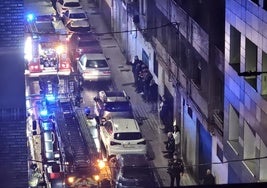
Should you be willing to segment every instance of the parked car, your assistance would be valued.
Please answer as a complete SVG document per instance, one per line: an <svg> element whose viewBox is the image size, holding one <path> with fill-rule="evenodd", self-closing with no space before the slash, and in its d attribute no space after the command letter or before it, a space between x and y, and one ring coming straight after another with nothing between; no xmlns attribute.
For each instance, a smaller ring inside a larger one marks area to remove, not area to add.
<svg viewBox="0 0 267 188"><path fill-rule="evenodd" d="M150 163L145 155L141 154L120 154L109 161L113 164L111 164L114 168L111 169L113 181L114 181L117 188L127 187L139 187L150 188L159 187L157 179L152 168L151 167Z"/></svg>
<svg viewBox="0 0 267 188"><path fill-rule="evenodd" d="M74 20L67 23L66 26L68 34L73 33L86 33L90 32L90 24L88 19L83 19L85 20Z"/></svg>
<svg viewBox="0 0 267 188"><path fill-rule="evenodd" d="M79 8L81 9L82 7L79 1L80 0L57 0L56 5L56 10L60 17L62 17L65 12L69 9Z"/></svg>
<svg viewBox="0 0 267 188"><path fill-rule="evenodd" d="M142 134L139 126L136 120L130 117L130 118L121 117L121 114L118 115L118 112L111 112L105 111L99 129L100 141L106 151L107 157L109 158L115 155L120 154L147 154L147 147L146 142Z"/></svg>
<svg viewBox="0 0 267 188"><path fill-rule="evenodd" d="M100 120L103 116L105 111L113 112L117 112L117 115L120 111L121 113L121 117L128 118L134 118L132 110L132 106L130 102L130 98L126 93L125 91L99 91L96 97L94 97L95 104L94 107L94 113L96 116L96 118L100 124Z"/></svg>
<svg viewBox="0 0 267 188"><path fill-rule="evenodd" d="M88 20L88 17L86 12L82 9L69 9L65 11L62 16L63 23L66 25L70 22L72 21L79 20Z"/></svg>
<svg viewBox="0 0 267 188"><path fill-rule="evenodd" d="M92 33L74 33L69 37L68 41L69 45L69 54L72 61L73 62L77 62L77 61L83 54L88 53L103 53L103 51L98 40L97 39Z"/></svg>
<svg viewBox="0 0 267 188"><path fill-rule="evenodd" d="M86 81L110 81L111 79L111 74L110 67L104 54L100 53L85 53L87 54L83 54L79 60L78 59L77 68L78 72L82 77L83 82Z"/></svg>

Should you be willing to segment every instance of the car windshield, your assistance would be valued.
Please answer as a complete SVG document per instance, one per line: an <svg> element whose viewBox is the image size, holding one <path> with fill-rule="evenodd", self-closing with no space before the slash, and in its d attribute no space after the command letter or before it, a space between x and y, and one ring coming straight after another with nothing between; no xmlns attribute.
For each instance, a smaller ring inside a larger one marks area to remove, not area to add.
<svg viewBox="0 0 267 188"><path fill-rule="evenodd" d="M131 106L128 101L116 101L112 102L113 101L109 102L105 102L104 104L105 106L105 110L111 112L127 112L132 111Z"/></svg>
<svg viewBox="0 0 267 188"><path fill-rule="evenodd" d="M91 40L93 41L80 41L78 46L81 47L87 47L98 46L99 44L99 42L95 40Z"/></svg>
<svg viewBox="0 0 267 188"><path fill-rule="evenodd" d="M80 7L80 3L78 2L66 2L64 5L64 7Z"/></svg>
<svg viewBox="0 0 267 188"><path fill-rule="evenodd" d="M87 68L104 68L108 67L108 65L106 61L104 60L87 60L86 65Z"/></svg>
<svg viewBox="0 0 267 188"><path fill-rule="evenodd" d="M114 139L119 140L137 140L142 139L142 134L138 132L123 132L121 133L115 133L114 135Z"/></svg>
<svg viewBox="0 0 267 188"><path fill-rule="evenodd" d="M111 91L106 93L107 97L124 97L124 93L122 92Z"/></svg>
<svg viewBox="0 0 267 188"><path fill-rule="evenodd" d="M72 13L72 15L71 13L69 17L72 19L86 19L86 15L83 13Z"/></svg>

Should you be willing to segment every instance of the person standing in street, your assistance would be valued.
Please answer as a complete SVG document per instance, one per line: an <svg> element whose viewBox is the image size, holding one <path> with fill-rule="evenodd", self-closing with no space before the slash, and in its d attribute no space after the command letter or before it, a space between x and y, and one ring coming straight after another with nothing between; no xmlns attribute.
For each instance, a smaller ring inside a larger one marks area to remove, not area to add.
<svg viewBox="0 0 267 188"><path fill-rule="evenodd" d="M163 153L167 153L167 156L164 157L168 157L170 159L172 158L175 151L175 141L173 137L173 133L172 132L168 132L167 137L168 135L168 140L165 142L166 146L166 152Z"/></svg>
<svg viewBox="0 0 267 188"><path fill-rule="evenodd" d="M170 187L174 187L175 179L176 181L176 187L180 187L180 180L182 175L183 177L184 170L184 166L182 161L179 157L178 159L178 155L176 153L172 156L174 157L170 160L169 161L168 165L167 172L170 176L171 181L170 183Z"/></svg>
<svg viewBox="0 0 267 188"><path fill-rule="evenodd" d="M203 179L203 185L215 185L215 178L212 174L210 169L207 169L205 177Z"/></svg>
<svg viewBox="0 0 267 188"><path fill-rule="evenodd" d="M154 79L152 78L149 84L148 95L149 102L151 103L151 112L157 112L157 108L158 94L158 88L157 84L156 84Z"/></svg>
<svg viewBox="0 0 267 188"><path fill-rule="evenodd" d="M180 157L180 131L177 125L174 125L173 138L174 136L175 144L175 150Z"/></svg>
<svg viewBox="0 0 267 188"><path fill-rule="evenodd" d="M161 98L160 107L160 118L162 122L162 123L164 126L164 131L166 134L169 130L169 124L168 126L169 120L169 114L168 116L169 112L169 107L170 107L166 98L164 97L166 96L162 96Z"/></svg>
<svg viewBox="0 0 267 188"><path fill-rule="evenodd" d="M134 60L132 64L132 70L134 78L134 86L137 87L138 77L141 70L142 62L143 61L139 60L138 56L135 56Z"/></svg>

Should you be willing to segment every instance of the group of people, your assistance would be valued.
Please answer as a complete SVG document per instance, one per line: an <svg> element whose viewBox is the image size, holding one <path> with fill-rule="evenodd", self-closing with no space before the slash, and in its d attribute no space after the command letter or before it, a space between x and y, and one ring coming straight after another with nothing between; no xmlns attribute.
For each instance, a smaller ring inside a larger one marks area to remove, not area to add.
<svg viewBox="0 0 267 188"><path fill-rule="evenodd" d="M163 156L169 159L168 163L167 172L170 176L170 187L174 187L174 183L178 188L180 185L180 180L184 173L184 167L182 159L179 157L181 156L180 149L180 131L178 125L170 126L170 122L169 118L168 113L170 106L164 95L160 99L159 109L160 111L160 118L164 126L164 129L167 134L168 139L164 142L166 147L166 151L162 151L167 155ZM134 78L134 85L136 89L136 92L142 94L144 101L152 103L152 107L151 111L157 112L158 108L157 104L158 98L158 87L154 80L152 75L149 71L148 66L144 64L136 55L132 64L132 70ZM215 179L211 172L209 168L206 174L201 183L207 185L215 184Z"/></svg>
<svg viewBox="0 0 267 188"><path fill-rule="evenodd" d="M132 64L132 70L134 77L134 85L136 88L136 92L142 94L142 96L145 102L149 102L153 104L157 104L156 103L158 99L158 87L154 80L152 75L149 70L147 65L145 65L143 61L139 60L138 56L135 56L134 60ZM156 105L153 105L151 111L155 111L157 110Z"/></svg>
<svg viewBox="0 0 267 188"><path fill-rule="evenodd" d="M176 183L176 187L180 187L180 182L181 178L184 174L184 165L182 159L178 157L177 153L174 153L172 158L168 161L168 165L167 172L169 174L170 178L170 187L174 187L175 182ZM208 169L207 168L206 173L201 181L202 185L206 185L208 186L215 185L215 178L212 174L210 169Z"/></svg>
<svg viewBox="0 0 267 188"><path fill-rule="evenodd" d="M180 149L180 131L178 127L179 126L174 125L173 130L173 132L168 132L167 137L168 137L167 141L164 142L166 146L166 151L163 151L163 153L166 153L165 157L169 158L167 172L170 176L171 184L170 182L170 187L174 187L175 181L178 188L180 185L180 180L184 173L184 167L182 159L179 157L181 156ZM215 183L215 178L212 174L210 169L207 169L206 173L201 182L204 185L214 185Z"/></svg>

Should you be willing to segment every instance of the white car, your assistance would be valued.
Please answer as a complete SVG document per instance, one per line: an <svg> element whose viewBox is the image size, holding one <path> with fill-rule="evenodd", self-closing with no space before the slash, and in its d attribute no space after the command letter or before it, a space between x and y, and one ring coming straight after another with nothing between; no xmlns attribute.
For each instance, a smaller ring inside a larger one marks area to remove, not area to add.
<svg viewBox="0 0 267 188"><path fill-rule="evenodd" d="M77 63L77 68L78 72L82 77L83 81L111 81L111 71L109 65L105 56L101 53L84 53L80 58Z"/></svg>
<svg viewBox="0 0 267 188"><path fill-rule="evenodd" d="M107 157L109 158L115 155L122 154L147 154L147 147L146 142L142 135L140 128L136 120L132 118L122 118L120 115L116 117L116 112L107 112L103 117L99 128L100 136L100 141L103 145L106 151Z"/></svg>
<svg viewBox="0 0 267 188"><path fill-rule="evenodd" d="M65 12L64 13L62 17L63 22L65 25L72 21L83 20L88 20L88 17L86 11L85 11L82 9L69 9Z"/></svg>
<svg viewBox="0 0 267 188"><path fill-rule="evenodd" d="M73 20L67 23L66 26L67 29L69 33L86 33L90 32L90 24L88 19L83 19L85 20Z"/></svg>
<svg viewBox="0 0 267 188"><path fill-rule="evenodd" d="M69 9L75 9L73 8L78 9L76 8L80 9L83 7L80 4L79 0L57 0L56 5L56 10L60 17L62 17L64 13L65 12Z"/></svg>

